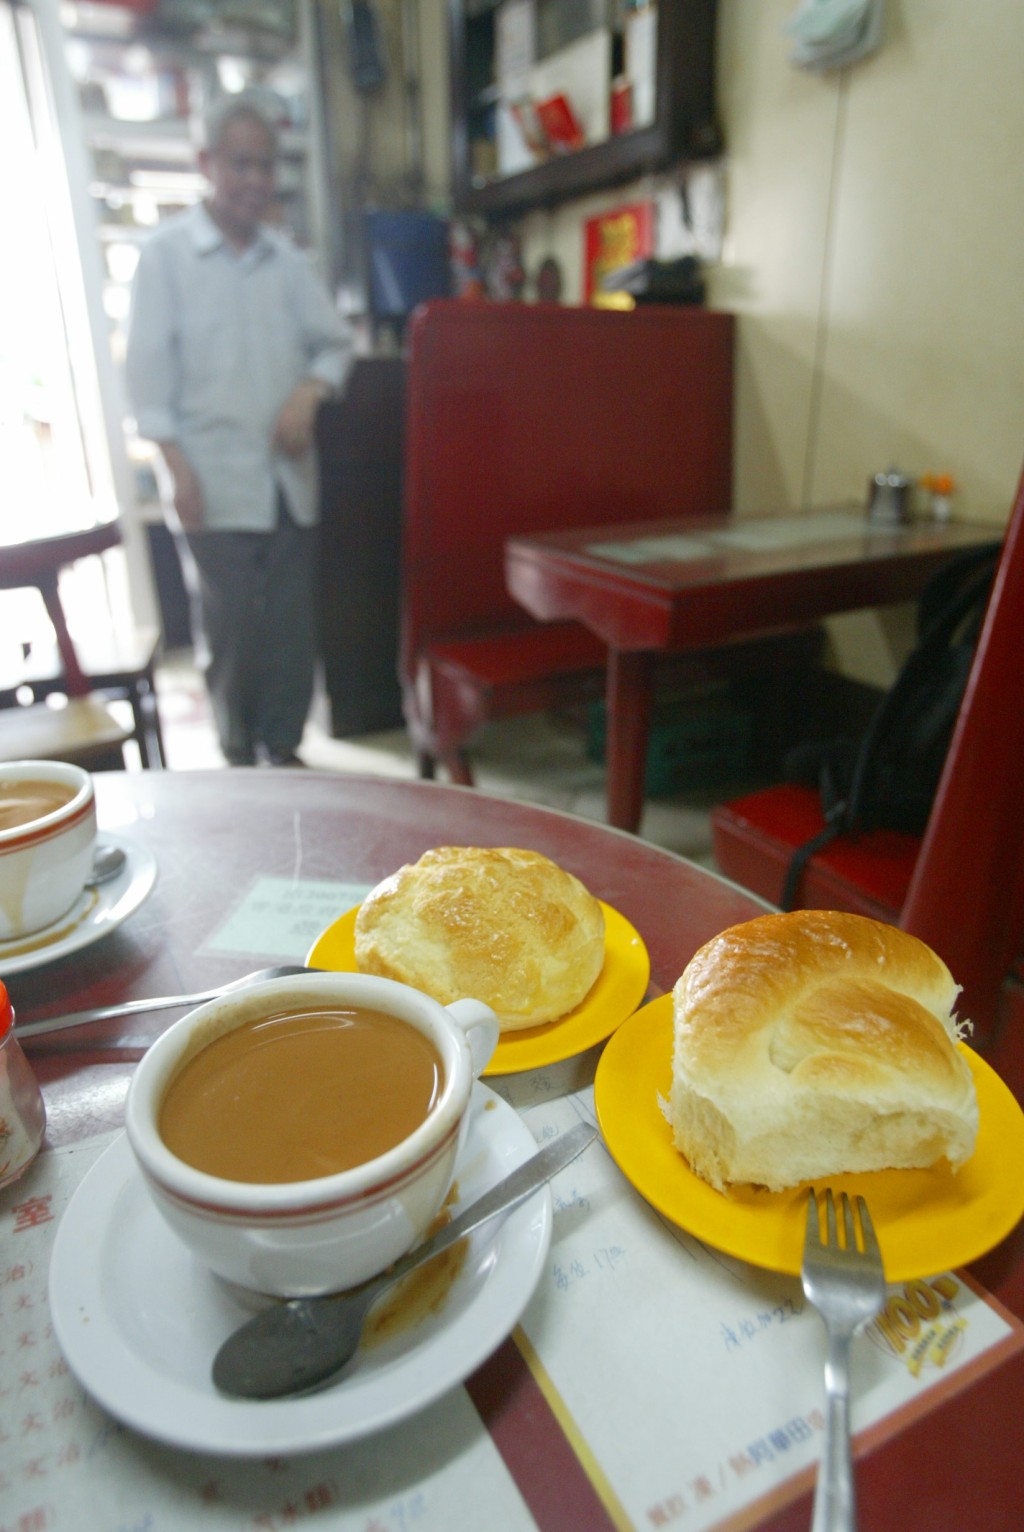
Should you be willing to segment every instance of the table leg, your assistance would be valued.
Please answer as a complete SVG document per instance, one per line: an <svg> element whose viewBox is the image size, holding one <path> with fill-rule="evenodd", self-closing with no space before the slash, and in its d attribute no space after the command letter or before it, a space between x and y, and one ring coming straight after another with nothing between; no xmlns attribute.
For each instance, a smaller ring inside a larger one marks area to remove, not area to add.
<svg viewBox="0 0 1024 1532"><path fill-rule="evenodd" d="M607 815L611 825L634 832L638 831L643 809L645 773L652 700L652 663L650 654L617 651L613 649L609 651L607 674Z"/></svg>

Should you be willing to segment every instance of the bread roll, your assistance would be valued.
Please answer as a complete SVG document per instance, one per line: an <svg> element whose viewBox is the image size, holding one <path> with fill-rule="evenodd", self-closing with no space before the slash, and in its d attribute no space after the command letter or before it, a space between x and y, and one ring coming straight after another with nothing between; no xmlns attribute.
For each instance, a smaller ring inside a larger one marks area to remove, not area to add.
<svg viewBox="0 0 1024 1532"><path fill-rule="evenodd" d="M696 1173L720 1191L730 1183L754 1183L776 1190L843 1172L930 1166L944 1156L956 1169L973 1153L979 1115L972 1074L956 1043L960 1031L953 1013L959 991L944 963L924 943L896 928L855 915L821 910L767 915L727 929L697 952L675 986L673 1080L670 1101L663 1104L678 1146Z"/></svg>
<svg viewBox="0 0 1024 1532"><path fill-rule="evenodd" d="M355 923L355 952L359 971L395 978L427 993L444 1004L466 996L490 1004L505 1031L535 1026L564 1016L585 999L604 963L604 916L600 905L579 880L546 857L527 849L450 847L432 849L379 884L363 902Z"/></svg>

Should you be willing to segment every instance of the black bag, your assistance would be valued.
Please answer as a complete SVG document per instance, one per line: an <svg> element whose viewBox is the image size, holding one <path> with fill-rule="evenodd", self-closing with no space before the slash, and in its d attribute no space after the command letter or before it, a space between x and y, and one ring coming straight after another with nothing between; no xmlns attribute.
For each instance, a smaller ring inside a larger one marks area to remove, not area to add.
<svg viewBox="0 0 1024 1532"><path fill-rule="evenodd" d="M917 641L860 740L846 738L804 746L787 759L788 778L818 786L825 818L825 828L795 851L787 871L780 907L793 908L803 870L812 854L837 837L883 827L920 835L927 823L965 689L1002 544L994 542L952 557L931 579L920 598L917 614Z"/></svg>

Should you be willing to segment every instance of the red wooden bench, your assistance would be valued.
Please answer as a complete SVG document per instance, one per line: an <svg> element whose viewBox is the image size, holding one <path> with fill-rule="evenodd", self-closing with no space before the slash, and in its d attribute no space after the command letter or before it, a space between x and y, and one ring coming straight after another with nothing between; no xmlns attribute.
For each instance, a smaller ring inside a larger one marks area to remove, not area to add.
<svg viewBox="0 0 1024 1532"><path fill-rule="evenodd" d="M922 838L881 830L835 840L811 857L801 880L798 901L801 907L846 909L896 923L927 941L944 958L963 990L961 1013L975 1022L974 1040L1024 1100L1024 708L1021 696L1020 636L1024 628L1024 478L1022 474L985 620L932 812ZM712 815L714 853L721 872L776 903L793 850L824 827L817 794L808 788L781 784L716 807Z"/></svg>
<svg viewBox="0 0 1024 1532"><path fill-rule="evenodd" d="M538 625L510 598L504 584L503 547L510 534L728 508L731 501L733 322L729 315L696 308L639 310L629 313L543 305L468 303L440 299L423 306L411 321L408 366L400 659L404 714L422 775L431 776L439 759L457 782L473 782L466 746L484 721L597 697L603 693L605 654L602 644L577 624Z"/></svg>

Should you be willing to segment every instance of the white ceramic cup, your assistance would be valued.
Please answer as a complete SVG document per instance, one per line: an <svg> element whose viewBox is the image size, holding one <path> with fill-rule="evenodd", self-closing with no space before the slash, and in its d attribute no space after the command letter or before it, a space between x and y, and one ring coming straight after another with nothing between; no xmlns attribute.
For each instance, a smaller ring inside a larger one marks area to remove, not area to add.
<svg viewBox="0 0 1024 1532"><path fill-rule="evenodd" d="M23 760L0 763L0 783L8 790L22 783L43 782L60 784L72 794L65 804L28 822L0 830L0 941L26 937L61 919L79 899L92 868L96 837L96 815L93 784L89 773L75 764L40 760Z"/></svg>
<svg viewBox="0 0 1024 1532"><path fill-rule="evenodd" d="M472 1084L489 1061L500 1031L494 1012L476 1000L461 1000L446 1008L420 992L392 980L352 973L314 973L264 982L206 1004L180 1018L146 1051L133 1078L126 1103L127 1136L156 1207L173 1230L212 1271L245 1289L281 1296L309 1296L346 1288L379 1273L419 1240L442 1208L467 1131ZM367 1006L408 1022L431 1039L442 1057L443 1086L426 1120L394 1148L354 1168L315 1179L275 1184L239 1182L201 1172L173 1154L157 1131L161 1103L172 1080L193 1056L212 1041L254 1017L306 1009L310 1006Z"/></svg>

